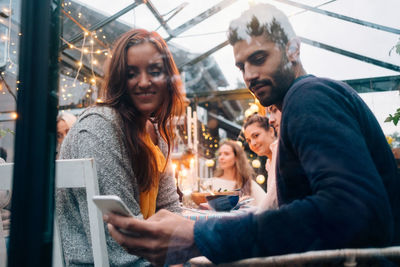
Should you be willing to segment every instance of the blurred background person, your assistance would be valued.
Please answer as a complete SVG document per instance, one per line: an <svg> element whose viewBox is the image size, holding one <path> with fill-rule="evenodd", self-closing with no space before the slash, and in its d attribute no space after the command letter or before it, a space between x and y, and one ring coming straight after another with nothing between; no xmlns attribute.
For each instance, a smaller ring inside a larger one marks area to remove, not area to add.
<svg viewBox="0 0 400 267"><path fill-rule="evenodd" d="M254 170L249 163L244 149L236 141L226 140L220 144L220 147L218 151L218 165L214 174L215 178L212 178L212 187L214 191L228 191L236 189L241 189L242 196L248 196L254 198L250 205L259 205L264 198L266 193L253 179L255 176Z"/></svg>
<svg viewBox="0 0 400 267"><path fill-rule="evenodd" d="M268 121L270 125L274 127L275 130L278 137L279 139L280 128L281 116L281 112L277 107L276 105L271 105L267 107L265 107L268 118Z"/></svg>
<svg viewBox="0 0 400 267"><path fill-rule="evenodd" d="M61 113L57 118L57 146L56 150L57 154L57 158L61 147L61 145L65 137L69 131L70 129L76 121L77 120L76 116L71 113L65 112L61 112Z"/></svg>
<svg viewBox="0 0 400 267"><path fill-rule="evenodd" d="M11 190L0 190L0 212L1 216L0 225L0 257L6 257L6 248L8 248L9 238L10 225L11 211ZM7 151L3 148L0 147L1 156L0 159L0 164L6 163L7 157ZM5 262L0 259L0 265L1 267L1 262Z"/></svg>
<svg viewBox="0 0 400 267"><path fill-rule="evenodd" d="M8 154L6 149L2 147L0 147L0 158L4 160L6 163L7 159L7 156Z"/></svg>
<svg viewBox="0 0 400 267"><path fill-rule="evenodd" d="M169 163L169 154L173 143L174 129L174 117L182 114L184 93L180 75L170 52L164 40L156 33L140 29L136 29L125 33L114 43L112 55L106 67L101 95L103 102L87 109L83 112L64 140L60 153L60 159L79 158L95 158L100 195L118 195L137 218L146 219L162 208L178 214L181 210L175 183ZM67 265L93 265L93 260L89 235L89 223L85 190L75 189L57 190L57 209L65 258ZM134 255L130 255L112 239L106 229L106 241L111 266L148 266L150 263Z"/></svg>
<svg viewBox="0 0 400 267"><path fill-rule="evenodd" d="M243 127L246 140L251 150L259 156L265 156L268 158L265 165L265 168L268 174L267 183L267 192L265 198L259 206L259 211L267 209L274 209L278 208L278 204L276 184L275 165L278 139L277 138L277 131L269 122L268 118L257 114L253 114L246 119ZM277 126L279 124L277 116L275 114L272 120Z"/></svg>

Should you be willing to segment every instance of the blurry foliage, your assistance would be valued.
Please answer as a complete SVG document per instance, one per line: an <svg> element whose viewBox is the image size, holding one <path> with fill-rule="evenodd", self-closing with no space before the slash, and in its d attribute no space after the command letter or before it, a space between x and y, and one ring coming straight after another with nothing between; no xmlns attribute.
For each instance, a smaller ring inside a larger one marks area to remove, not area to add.
<svg viewBox="0 0 400 267"><path fill-rule="evenodd" d="M400 108L398 108L394 114L389 114L389 115L385 120L385 122L393 122L396 127L400 119ZM396 45L392 47L392 48L389 52L389 56L393 50L398 54L400 55L400 36L399 39Z"/></svg>
<svg viewBox="0 0 400 267"><path fill-rule="evenodd" d="M385 122L393 122L393 123L396 127L400 119L400 108L398 108L394 114L389 114L389 115L385 120Z"/></svg>
<svg viewBox="0 0 400 267"><path fill-rule="evenodd" d="M393 51L394 51L398 54L400 55L400 36L399 39L396 45L392 47L390 51L389 50L389 54L390 56Z"/></svg>
<svg viewBox="0 0 400 267"><path fill-rule="evenodd" d="M0 128L0 138L5 136L8 134L6 133L15 134L13 131L7 128L6 129Z"/></svg>

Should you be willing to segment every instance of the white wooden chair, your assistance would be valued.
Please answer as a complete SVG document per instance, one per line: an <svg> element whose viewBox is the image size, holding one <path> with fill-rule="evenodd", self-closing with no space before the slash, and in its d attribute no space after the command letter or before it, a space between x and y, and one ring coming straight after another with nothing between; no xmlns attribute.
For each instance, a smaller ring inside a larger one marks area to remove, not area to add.
<svg viewBox="0 0 400 267"><path fill-rule="evenodd" d="M99 195L99 190L95 163L93 159L70 159L66 160L56 160L56 188L86 188L91 237L92 249L94 260L94 266L108 267L109 263L105 236L104 225L102 218L102 215L93 202L91 198L95 195ZM57 223L56 212L54 217L53 256L53 266L60 267L64 266L64 260L59 228ZM0 190L11 190L12 182L13 163L8 163L0 165Z"/></svg>

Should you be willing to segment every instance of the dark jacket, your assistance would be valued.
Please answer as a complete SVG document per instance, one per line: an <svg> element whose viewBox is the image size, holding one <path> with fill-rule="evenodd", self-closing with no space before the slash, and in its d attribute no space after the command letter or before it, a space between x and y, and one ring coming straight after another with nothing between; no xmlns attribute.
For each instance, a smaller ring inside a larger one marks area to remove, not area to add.
<svg viewBox="0 0 400 267"><path fill-rule="evenodd" d="M284 98L276 172L278 192L279 210L265 212L258 215L248 215L241 218L203 221L195 223L195 241L201 252L215 263L230 261L249 257L277 255L315 250L358 247L379 247L400 244L400 193L400 181L393 155L384 135L374 115L353 89L341 82L309 76L295 81Z"/></svg>

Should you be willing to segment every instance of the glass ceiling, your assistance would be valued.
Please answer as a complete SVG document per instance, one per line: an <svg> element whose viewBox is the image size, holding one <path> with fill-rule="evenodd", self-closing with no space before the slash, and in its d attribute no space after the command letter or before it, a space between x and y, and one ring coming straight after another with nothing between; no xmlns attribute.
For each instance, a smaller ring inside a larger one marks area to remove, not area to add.
<svg viewBox="0 0 400 267"><path fill-rule="evenodd" d="M226 1L204 0L200 1L188 0L153 0L139 6L117 19L131 27L140 27L152 30L156 30L165 38L170 37L166 29L162 26L149 8L150 4L166 23L170 33L194 18L198 18L197 23L188 24L186 29L168 41L189 52L200 55L222 43L226 40L226 30L231 19L236 17L251 4L262 2L267 2L275 5L282 10L289 16L298 35L307 39L340 49L336 52L328 51L306 43L302 45L301 56L303 64L308 72L321 76L344 80L394 75L399 75L397 71L361 61L341 54L341 50L347 51L363 57L370 58L397 66L400 65L400 55L393 53L389 54L390 50L399 40L400 24L397 13L400 8L400 1L396 0L338 0L334 1L318 0L300 0L292 1L268 0L260 1L235 0ZM218 89L235 89L241 78L239 71L235 69L231 47L228 45L212 54L217 63L228 82L227 87ZM114 1L112 5L106 0L80 0L79 3L107 16L113 15L133 2L124 0ZM293 6L298 3L344 16L391 28L398 30L397 34L383 29L375 29L309 10ZM205 19L196 17L217 5L223 6L222 10Z"/></svg>
<svg viewBox="0 0 400 267"><path fill-rule="evenodd" d="M306 71L314 75L347 81L357 79L352 86L359 88L359 78L365 91L373 91L378 87L375 82L389 85L382 90L398 90L400 82L400 56L391 49L400 41L400 24L398 18L400 7L400 1L396 0L269 0L201 0L168 0L130 1L124 0L114 1L111 5L108 0L64 1L64 22L63 35L64 41L63 62L70 66L63 74L74 77L68 84L60 85L66 92L60 100L60 106L73 106L75 96L82 96L82 90L87 93L86 97L91 100L95 94L97 81L102 75L102 63L109 54L109 48L114 40L122 33L134 27L158 31L167 41L179 68L185 79L186 90L190 99L200 105L235 123L238 129L243 120L244 112L254 100L245 90L240 93L233 90L244 89L241 74L235 66L231 46L226 43L226 31L230 21L251 5L260 2L273 4L285 12L289 17L297 34L302 40L301 59ZM371 107L384 129L390 125L383 124L385 116L396 109L393 104L379 103L378 108ZM221 91L231 92L238 97L226 101L222 101L226 94ZM83 83L83 88L70 88L77 78ZM81 61L83 65L77 73L76 63ZM85 48L93 56L81 55ZM82 32L87 30L92 33L83 38ZM393 95L395 103L400 101L399 95ZM215 102L207 101L214 97L222 99ZM382 82L380 77L390 77ZM93 77L97 80L89 86Z"/></svg>

